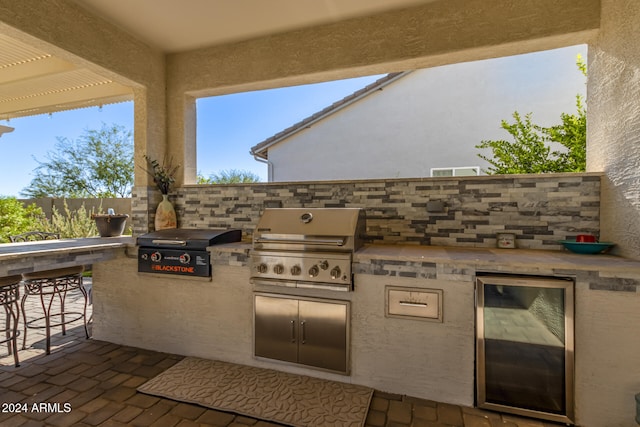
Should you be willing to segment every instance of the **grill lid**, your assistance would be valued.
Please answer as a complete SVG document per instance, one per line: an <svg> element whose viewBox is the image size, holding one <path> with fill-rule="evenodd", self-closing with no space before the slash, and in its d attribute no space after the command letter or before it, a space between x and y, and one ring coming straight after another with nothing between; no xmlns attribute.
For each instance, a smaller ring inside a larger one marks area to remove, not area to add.
<svg viewBox="0 0 640 427"><path fill-rule="evenodd" d="M258 223L253 236L254 249L312 250L354 251L362 246L362 240L365 230L365 214L363 209L357 208L273 208L265 210Z"/></svg>
<svg viewBox="0 0 640 427"><path fill-rule="evenodd" d="M168 229L160 230L141 235L137 239L137 244L141 246L159 248L174 248L197 249L203 250L207 247L219 244L240 242L242 233L240 229L193 229L181 228L179 229Z"/></svg>

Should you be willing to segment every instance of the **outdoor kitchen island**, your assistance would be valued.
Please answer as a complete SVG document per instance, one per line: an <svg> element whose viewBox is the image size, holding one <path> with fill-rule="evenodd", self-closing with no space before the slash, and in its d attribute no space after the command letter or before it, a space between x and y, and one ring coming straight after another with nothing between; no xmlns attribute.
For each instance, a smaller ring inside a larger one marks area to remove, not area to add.
<svg viewBox="0 0 640 427"><path fill-rule="evenodd" d="M211 279L138 273L135 246L120 250L116 258L94 265L94 338L131 346L268 368L368 386L384 391L468 406L474 406L475 370L475 332L474 281L478 273L504 273L575 278L575 395L576 419L595 419L615 409L633 416L633 397L639 385L632 375L620 373L616 366L632 366L640 349L635 337L640 336L640 316L639 305L640 262L604 255L591 256L577 255L561 251L464 248L402 245L366 245L354 254L354 289L349 293L318 289L283 289L250 283L250 243L233 243L210 248L213 272ZM256 293L297 298L347 301L350 306L349 331L350 351L349 374L345 375L295 364L255 357L253 340L254 300ZM442 319L419 320L405 316L388 316L386 306L389 288L441 292Z"/></svg>

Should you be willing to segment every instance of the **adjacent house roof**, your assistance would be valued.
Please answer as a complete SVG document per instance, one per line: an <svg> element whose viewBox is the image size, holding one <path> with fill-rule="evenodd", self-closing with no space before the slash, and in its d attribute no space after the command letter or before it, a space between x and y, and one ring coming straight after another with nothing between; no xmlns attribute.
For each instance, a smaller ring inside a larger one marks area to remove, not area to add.
<svg viewBox="0 0 640 427"><path fill-rule="evenodd" d="M412 71L391 73L383 77L361 89L351 94L316 113L272 136L252 147L250 151L256 160L262 159L267 161L268 157L268 149L274 145L291 136L301 131L310 127L315 123L333 114L359 100L374 93L389 84L403 77Z"/></svg>

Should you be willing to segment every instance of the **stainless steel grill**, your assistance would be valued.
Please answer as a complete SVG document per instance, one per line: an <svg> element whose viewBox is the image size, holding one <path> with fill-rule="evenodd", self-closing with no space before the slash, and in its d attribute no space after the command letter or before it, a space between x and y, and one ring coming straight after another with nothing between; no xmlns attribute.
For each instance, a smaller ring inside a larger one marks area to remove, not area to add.
<svg viewBox="0 0 640 427"><path fill-rule="evenodd" d="M259 221L253 236L252 269L252 283L301 288L312 288L348 291L353 288L352 261L353 253L362 246L365 229L365 215L363 209L353 208L283 208L279 209L266 209Z"/></svg>

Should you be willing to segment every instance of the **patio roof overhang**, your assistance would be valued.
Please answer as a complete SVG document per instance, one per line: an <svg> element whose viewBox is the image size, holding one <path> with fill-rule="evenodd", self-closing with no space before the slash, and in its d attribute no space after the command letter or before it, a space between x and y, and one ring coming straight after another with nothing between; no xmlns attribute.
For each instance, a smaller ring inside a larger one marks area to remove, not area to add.
<svg viewBox="0 0 640 427"><path fill-rule="evenodd" d="M286 31L292 29L376 13L386 10L428 3L434 0L396 0L391 4L386 0L352 0L340 2L323 2L299 4L298 0L281 0L276 4L266 4L261 0L249 0L243 3L218 1L198 1L185 8L177 2L150 0L130 0L126 5L105 0L64 0L63 6L87 12L130 34L152 49L166 54ZM94 68L90 69L57 54L55 49L47 50L46 46L35 46L0 31L0 120L36 115L134 100L133 89L108 77L108 73L101 75ZM19 14L45 13L44 8L35 11L27 6L15 5L20 8ZM249 9L259 13L246 13Z"/></svg>
<svg viewBox="0 0 640 427"><path fill-rule="evenodd" d="M44 114L67 110L128 101L133 99L133 93L131 89L94 72L59 58L49 53L0 33L0 119L7 119Z"/></svg>

